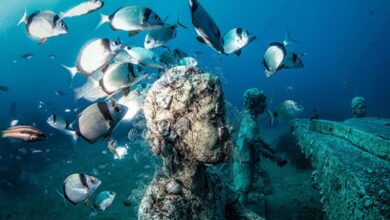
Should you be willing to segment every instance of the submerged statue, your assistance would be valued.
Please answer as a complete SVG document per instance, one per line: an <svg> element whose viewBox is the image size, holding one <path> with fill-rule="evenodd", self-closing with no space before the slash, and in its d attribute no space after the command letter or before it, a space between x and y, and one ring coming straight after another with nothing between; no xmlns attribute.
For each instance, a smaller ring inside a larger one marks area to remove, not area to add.
<svg viewBox="0 0 390 220"><path fill-rule="evenodd" d="M161 156L163 160L163 168L154 176L145 193L139 208L138 218L142 220L159 219L203 219L262 219L249 211L242 208L229 199L226 192L226 188L218 175L209 171L207 167L223 161L229 156L229 145L230 135L225 125L225 117L224 101L220 82L217 77L203 73L197 67L174 67L167 71L160 79L155 82L149 91L144 104L144 112L148 127L147 138L154 153ZM227 210L226 207L234 207ZM230 218L226 216L234 216Z"/></svg>
<svg viewBox="0 0 390 220"><path fill-rule="evenodd" d="M267 144L261 139L259 126L257 122L257 117L265 111L267 107L266 104L266 98L263 92L256 88L251 88L246 91L244 95L244 109L241 114L240 127L233 154L233 182L236 191L240 192L240 201L244 204L248 202L248 193L253 190L253 184L255 181L256 164L260 161L260 154L270 159L275 162L280 166L284 165L286 161L276 156L276 152Z"/></svg>
<svg viewBox="0 0 390 220"><path fill-rule="evenodd" d="M366 107L366 102L365 98L361 97L354 97L351 102L352 114L353 112L353 117L357 118L361 118L365 117L366 113L367 105Z"/></svg>

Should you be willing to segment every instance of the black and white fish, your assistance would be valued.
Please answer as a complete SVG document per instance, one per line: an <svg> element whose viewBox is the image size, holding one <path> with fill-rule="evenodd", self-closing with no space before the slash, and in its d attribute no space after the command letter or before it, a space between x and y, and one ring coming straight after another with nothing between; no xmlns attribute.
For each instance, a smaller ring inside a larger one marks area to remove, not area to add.
<svg viewBox="0 0 390 220"><path fill-rule="evenodd" d="M74 67L69 67L62 65L65 68L70 72L72 79L73 79L75 75L79 72L87 76L89 76L96 71L101 69L105 67L110 63L112 59L123 47L122 43L118 40L112 40L105 38L97 39L90 42L85 45L81 50L78 56L77 65Z"/></svg>
<svg viewBox="0 0 390 220"><path fill-rule="evenodd" d="M265 52L263 60L263 64L265 68L265 73L268 78L272 76L278 71L284 68L287 68L286 65L294 65L290 63L293 62L294 57L287 52L287 45L298 41L292 39L287 31L285 40L282 42L274 42L270 44L269 45Z"/></svg>
<svg viewBox="0 0 390 220"><path fill-rule="evenodd" d="M73 133L71 126L72 126L70 122L63 117L60 116L56 114L52 114L47 120L47 123L52 127L58 130L63 133L68 135L72 135Z"/></svg>
<svg viewBox="0 0 390 220"><path fill-rule="evenodd" d="M80 113L78 118L76 121L78 128L72 135L75 141L78 137L81 137L88 142L92 144L96 142L100 138L108 138L116 126L122 119L126 114L128 110L126 106L121 105L111 101L106 102L101 102L95 103L89 106L84 110Z"/></svg>
<svg viewBox="0 0 390 220"><path fill-rule="evenodd" d="M93 12L103 7L105 3L99 0L90 0L85 2L84 2L70 9L64 13L63 12L60 16L63 18L69 17L73 17L85 15Z"/></svg>
<svg viewBox="0 0 390 220"><path fill-rule="evenodd" d="M88 202L88 201L90 197L101 184L101 180L93 176L91 176L84 174L76 173L68 176L65 180L63 186L64 193L63 196L69 201L73 204L75 205L81 202Z"/></svg>
<svg viewBox="0 0 390 220"><path fill-rule="evenodd" d="M76 99L84 98L90 101L95 101L100 98L104 98L110 96L114 94L120 90L125 90L129 91L133 85L144 79L148 76L143 67L129 63L113 63L105 70L103 75L100 79L96 81L92 78L89 80L93 82L87 82L86 84L79 88L74 89Z"/></svg>
<svg viewBox="0 0 390 220"><path fill-rule="evenodd" d="M238 57L241 53L241 50L252 42L257 38L247 30L243 28L234 28L226 33L223 38L224 40L224 51L226 54L230 54L235 53Z"/></svg>
<svg viewBox="0 0 390 220"><path fill-rule="evenodd" d="M141 47L132 47L128 46L123 49L127 52L128 58L127 62L129 62L135 64L140 64L147 67L159 69L163 69L167 67L161 62L160 57L159 55L152 51Z"/></svg>
<svg viewBox="0 0 390 220"><path fill-rule="evenodd" d="M196 39L200 42L205 44L212 48L219 53L224 54L224 41L221 35L221 33L216 23L207 12L200 4L197 0L189 0L190 8L192 19L192 23L196 31L198 36Z"/></svg>
<svg viewBox="0 0 390 220"><path fill-rule="evenodd" d="M164 46L171 40L175 38L176 38L177 28L179 26L180 26L187 29L187 27L181 24L178 19L177 24L171 25L167 25L163 27L158 29L152 30L146 35L144 43L144 47L147 49L151 49L160 47Z"/></svg>
<svg viewBox="0 0 390 220"><path fill-rule="evenodd" d="M94 207L101 210L101 211L105 211L108 207L110 207L116 196L116 193L111 191L104 191L95 196L94 203Z"/></svg>
<svg viewBox="0 0 390 220"><path fill-rule="evenodd" d="M161 19L158 14L157 14L149 8L145 7L137 6L128 6L117 9L114 13L109 16L101 14L101 20L98 27L103 24L108 22L113 30L120 30L129 32L129 36L133 36L142 31L149 30L157 29L163 27L165 23Z"/></svg>
<svg viewBox="0 0 390 220"><path fill-rule="evenodd" d="M53 12L48 10L34 13L28 16L27 15L27 11L25 10L24 14L18 23L19 26L22 23L26 23L26 27L28 35L33 38L38 40L40 44L44 43L48 38L55 37L61 35L67 34L68 30L67 26L61 18Z"/></svg>
<svg viewBox="0 0 390 220"><path fill-rule="evenodd" d="M34 55L31 53L27 53L20 56L23 58L26 59L32 59Z"/></svg>

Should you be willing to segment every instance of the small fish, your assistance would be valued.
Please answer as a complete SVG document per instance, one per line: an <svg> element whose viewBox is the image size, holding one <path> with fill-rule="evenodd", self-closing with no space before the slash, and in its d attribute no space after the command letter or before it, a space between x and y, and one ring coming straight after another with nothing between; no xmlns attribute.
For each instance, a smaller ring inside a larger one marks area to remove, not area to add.
<svg viewBox="0 0 390 220"><path fill-rule="evenodd" d="M32 59L34 55L31 53L27 53L20 56L23 58L26 59Z"/></svg>
<svg viewBox="0 0 390 220"><path fill-rule="evenodd" d="M90 42L85 45L81 50L79 54L76 67L70 67L63 65L61 65L70 72L72 80L79 71L84 75L89 76L93 73L105 67L110 63L112 59L123 47L122 43L118 40L112 40L105 38L97 39Z"/></svg>
<svg viewBox="0 0 390 220"><path fill-rule="evenodd" d="M55 114L53 114L48 118L46 122L52 127L68 135L70 135L72 134L71 123L70 123L64 118Z"/></svg>
<svg viewBox="0 0 390 220"><path fill-rule="evenodd" d="M89 143L93 144L100 138L108 138L116 126L122 119L126 114L128 110L127 107L116 103L112 101L109 102L101 102L95 103L89 106L84 110L80 113L78 119L76 120L78 128L72 135L74 142L79 137L81 137Z"/></svg>
<svg viewBox="0 0 390 220"><path fill-rule="evenodd" d="M292 119L297 117L304 109L302 105L299 105L296 101L290 100L285 100L279 104L277 110L274 114L274 116L286 121L288 121Z"/></svg>
<svg viewBox="0 0 390 220"><path fill-rule="evenodd" d="M288 31L286 34L285 40L282 42L274 42L270 44L266 50L264 55L263 64L265 68L265 73L268 78L272 76L278 71L284 68L285 66L285 62L287 55L287 51L286 46L297 41L292 39Z"/></svg>
<svg viewBox="0 0 390 220"><path fill-rule="evenodd" d="M22 23L26 23L26 27L28 35L33 38L38 40L41 45L49 38L54 37L61 35L67 34L68 30L67 26L61 18L53 12L48 10L40 12L36 12L28 16L26 9L23 16L18 23L19 26Z"/></svg>
<svg viewBox="0 0 390 220"><path fill-rule="evenodd" d="M64 13L63 12L60 16L63 18L69 17L73 17L85 15L93 12L103 7L104 6L104 2L97 0L90 0L85 2L84 2L70 9Z"/></svg>
<svg viewBox="0 0 390 220"><path fill-rule="evenodd" d="M45 140L47 139L47 137L44 133L37 129L31 126L13 126L5 130L0 133L1 134L1 138L6 138L23 141L26 142L35 142Z"/></svg>
<svg viewBox="0 0 390 220"><path fill-rule="evenodd" d="M187 29L187 27L181 24L178 19L177 24L171 25L167 25L163 27L158 29L152 30L146 35L144 43L144 47L147 49L151 49L160 47L165 46L168 42L176 37L177 29L178 26L180 26L186 29Z"/></svg>
<svg viewBox="0 0 390 220"><path fill-rule="evenodd" d="M159 69L164 69L167 67L160 61L160 56L154 52L141 47L132 47L128 46L124 48L128 56L128 62L135 64L140 64L147 67Z"/></svg>
<svg viewBox="0 0 390 220"><path fill-rule="evenodd" d="M183 66L196 67L198 65L198 61L195 58L191 57L185 57L179 60L179 64Z"/></svg>
<svg viewBox="0 0 390 220"><path fill-rule="evenodd" d="M90 197L101 184L101 182L98 178L84 174L75 173L70 175L66 178L64 182L63 189L64 193L63 196L74 205L75 205L81 202L85 202L86 203Z"/></svg>
<svg viewBox="0 0 390 220"><path fill-rule="evenodd" d="M41 153L42 151L43 150L34 149L30 151L32 152L31 153L35 154L36 153Z"/></svg>
<svg viewBox="0 0 390 220"><path fill-rule="evenodd" d="M84 86L74 89L76 99L84 98L90 101L94 101L100 98L104 98L108 96L112 96L120 90L127 92L129 92L132 86L144 79L148 76L143 67L129 63L114 63L108 66L108 67L99 81L95 81L92 83L87 82Z"/></svg>
<svg viewBox="0 0 390 220"><path fill-rule="evenodd" d="M269 126L272 127L274 126L275 122L274 118L274 114L267 108L266 109L267 116L269 120Z"/></svg>
<svg viewBox="0 0 390 220"><path fill-rule="evenodd" d="M122 159L127 155L128 151L127 147L123 146L117 146L117 142L114 140L110 140L108 143L108 148L114 155L114 159Z"/></svg>
<svg viewBox="0 0 390 220"><path fill-rule="evenodd" d="M47 56L51 59L55 59L57 57L53 54L50 54Z"/></svg>
<svg viewBox="0 0 390 220"><path fill-rule="evenodd" d="M189 0L192 22L193 26L194 26L198 36L196 39L200 42L207 45L212 48L219 53L224 54L224 41L221 35L221 33L216 23L207 12L200 4L197 0Z"/></svg>
<svg viewBox="0 0 390 220"><path fill-rule="evenodd" d="M56 90L55 93L57 96L64 96L67 94L61 90Z"/></svg>
<svg viewBox="0 0 390 220"><path fill-rule="evenodd" d="M97 195L96 196L94 200L94 207L101 210L101 211L105 211L108 207L110 207L112 203L116 196L116 193L111 191L104 191L102 192L101 192Z"/></svg>
<svg viewBox="0 0 390 220"><path fill-rule="evenodd" d="M15 119L10 122L10 127L15 126L18 124L19 120Z"/></svg>
<svg viewBox="0 0 390 220"><path fill-rule="evenodd" d="M9 88L7 86L1 85L0 86L0 91L5 92L9 91Z"/></svg>
<svg viewBox="0 0 390 220"><path fill-rule="evenodd" d="M286 86L285 89L287 91L291 91L295 88L292 86Z"/></svg>
<svg viewBox="0 0 390 220"><path fill-rule="evenodd" d="M149 30L157 29L163 27L165 23L161 19L158 14L157 14L149 8L145 7L137 6L128 6L117 9L114 13L109 16L101 14L101 20L97 28L103 24L108 22L113 30L120 30L129 32L129 36L133 36L142 31Z"/></svg>
<svg viewBox="0 0 390 220"><path fill-rule="evenodd" d="M252 35L249 31L243 28L234 28L226 33L223 38L224 40L224 51L226 54L230 54L235 53L238 57L241 53L241 50L252 42L256 39L256 36Z"/></svg>

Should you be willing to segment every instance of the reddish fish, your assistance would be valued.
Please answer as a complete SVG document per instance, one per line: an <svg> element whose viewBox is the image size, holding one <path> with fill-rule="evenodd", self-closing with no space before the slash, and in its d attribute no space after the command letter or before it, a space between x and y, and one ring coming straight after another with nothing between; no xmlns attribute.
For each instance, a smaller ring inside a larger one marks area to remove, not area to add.
<svg viewBox="0 0 390 220"><path fill-rule="evenodd" d="M44 133L37 129L30 126L13 126L5 130L0 133L1 134L1 138L8 138L22 141L27 142L33 142L45 140L47 139L47 137Z"/></svg>

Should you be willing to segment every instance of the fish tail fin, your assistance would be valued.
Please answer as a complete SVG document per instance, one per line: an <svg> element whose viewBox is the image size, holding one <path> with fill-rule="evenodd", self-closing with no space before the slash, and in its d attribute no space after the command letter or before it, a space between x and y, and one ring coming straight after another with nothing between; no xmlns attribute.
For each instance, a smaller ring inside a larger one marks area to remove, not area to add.
<svg viewBox="0 0 390 220"><path fill-rule="evenodd" d="M299 41L292 38L291 35L290 31L287 28L285 35L285 39L283 41L283 45L286 46L290 44L294 44L294 43L296 44L301 43Z"/></svg>
<svg viewBox="0 0 390 220"><path fill-rule="evenodd" d="M75 146L77 142L79 136L77 132L77 131L70 130L66 129L64 129L65 134L69 135L71 138L73 146Z"/></svg>
<svg viewBox="0 0 390 220"><path fill-rule="evenodd" d="M61 64L71 75L70 87L72 86L73 80L76 75L78 72L78 71L77 67L69 67Z"/></svg>
<svg viewBox="0 0 390 220"><path fill-rule="evenodd" d="M18 26L22 23L27 23L27 5L24 11L24 13L22 17L19 21L17 25Z"/></svg>
<svg viewBox="0 0 390 220"><path fill-rule="evenodd" d="M102 25L105 23L109 22L110 21L109 16L102 14L100 14L100 21L96 28L94 29L96 30Z"/></svg>
<svg viewBox="0 0 390 220"><path fill-rule="evenodd" d="M178 25L183 28L186 29L188 29L188 27L184 25L180 22L179 17L177 20L177 25Z"/></svg>

